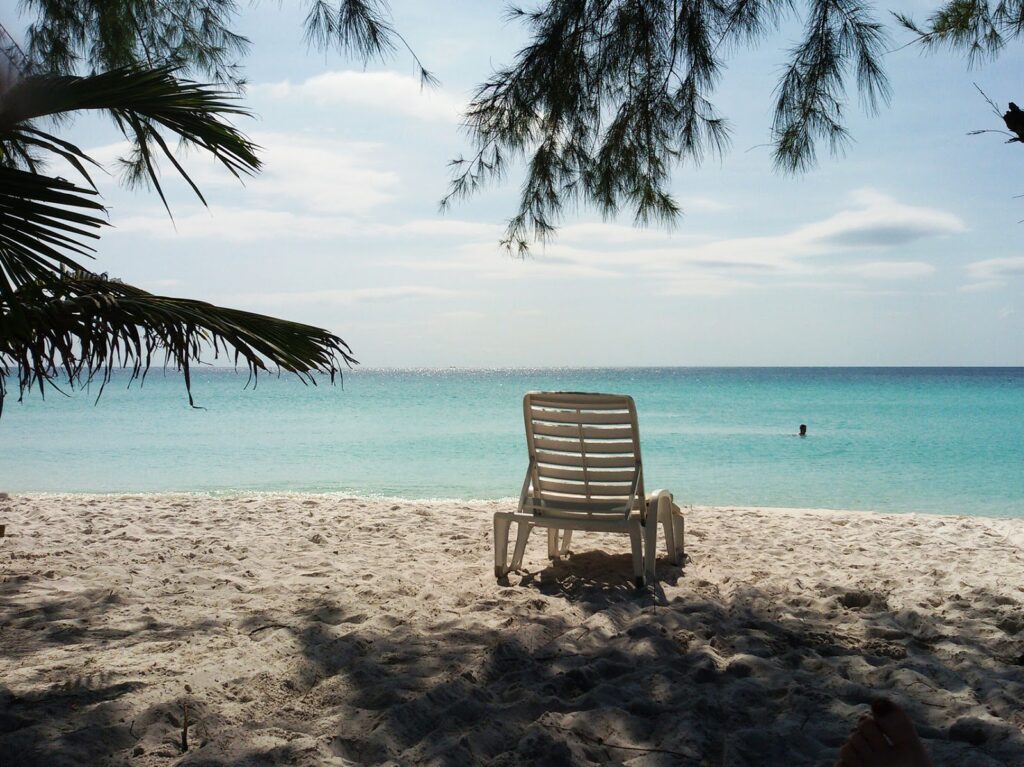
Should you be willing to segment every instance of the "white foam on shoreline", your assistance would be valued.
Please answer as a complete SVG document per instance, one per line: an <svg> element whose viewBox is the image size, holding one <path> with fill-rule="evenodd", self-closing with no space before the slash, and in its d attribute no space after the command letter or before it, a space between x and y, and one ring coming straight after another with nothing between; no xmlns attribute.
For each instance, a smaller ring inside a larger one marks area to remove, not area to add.
<svg viewBox="0 0 1024 767"><path fill-rule="evenodd" d="M491 504L514 504L518 499L517 495L496 498L428 497L411 497L369 493L354 493L342 491L299 491L226 489L222 490L177 491L52 492L46 491L11 492L7 495L13 498L36 499L84 499L179 498L228 500L245 497L310 499L357 500L386 503ZM1016 520L1022 518L1002 515L929 512L913 510L845 509L841 508L770 506L743 504L701 504L684 504L687 509L727 511L763 510L782 513L865 514L902 517L911 516L949 518L970 518Z"/></svg>

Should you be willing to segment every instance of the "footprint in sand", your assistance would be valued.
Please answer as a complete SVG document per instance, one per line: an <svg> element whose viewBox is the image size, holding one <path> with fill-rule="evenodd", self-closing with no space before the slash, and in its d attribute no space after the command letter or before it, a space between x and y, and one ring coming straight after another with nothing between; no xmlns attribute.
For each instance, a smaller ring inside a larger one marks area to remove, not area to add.
<svg viewBox="0 0 1024 767"><path fill-rule="evenodd" d="M996 626L1010 636L1014 636L1024 630L1024 615L1011 616L999 621Z"/></svg>

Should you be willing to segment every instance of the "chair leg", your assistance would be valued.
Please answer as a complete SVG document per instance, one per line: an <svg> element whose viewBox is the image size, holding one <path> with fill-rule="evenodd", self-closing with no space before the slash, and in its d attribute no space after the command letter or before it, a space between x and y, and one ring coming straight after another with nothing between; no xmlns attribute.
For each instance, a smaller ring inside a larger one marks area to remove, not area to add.
<svg viewBox="0 0 1024 767"><path fill-rule="evenodd" d="M525 552L526 544L533 527L532 524L525 522L519 522L518 525L516 542L510 570L517 571L521 568L523 557Z"/></svg>
<svg viewBox="0 0 1024 767"><path fill-rule="evenodd" d="M547 532L548 550L548 559L555 559L559 557L558 548L558 528L548 528Z"/></svg>
<svg viewBox="0 0 1024 767"><path fill-rule="evenodd" d="M674 566L683 564L682 551L683 546L682 533L682 516L679 508L669 496L660 498L657 511L658 520L663 526L668 559Z"/></svg>
<svg viewBox="0 0 1024 767"><path fill-rule="evenodd" d="M667 511L659 506L657 517L657 523L661 524L665 541L666 551L667 557L670 563L674 565L678 564L676 550L676 546L673 521L670 507Z"/></svg>
<svg viewBox="0 0 1024 767"><path fill-rule="evenodd" d="M493 522L494 528L495 578L503 578L508 573L507 562L507 556L508 542L511 520L507 518L495 517Z"/></svg>
<svg viewBox="0 0 1024 767"><path fill-rule="evenodd" d="M559 551L560 556L564 556L568 553L573 532L571 528L563 531L563 539Z"/></svg>
<svg viewBox="0 0 1024 767"><path fill-rule="evenodd" d="M676 559L676 564L681 565L685 565L685 519L678 506L672 505L671 515L674 544L674 555Z"/></svg>
<svg viewBox="0 0 1024 767"><path fill-rule="evenodd" d="M643 567L642 536L639 523L630 526L629 531L631 540L633 568L635 581L637 588L642 588L644 584Z"/></svg>
<svg viewBox="0 0 1024 767"><path fill-rule="evenodd" d="M644 528L644 560L645 580L650 585L656 582L657 535L658 526L656 518L648 517L646 526Z"/></svg>
<svg viewBox="0 0 1024 767"><path fill-rule="evenodd" d="M672 494L660 489L651 495L651 503L648 509L648 519L654 518L664 527L664 534L669 561L676 565L684 564L683 550L684 546L684 526L681 511L674 501Z"/></svg>

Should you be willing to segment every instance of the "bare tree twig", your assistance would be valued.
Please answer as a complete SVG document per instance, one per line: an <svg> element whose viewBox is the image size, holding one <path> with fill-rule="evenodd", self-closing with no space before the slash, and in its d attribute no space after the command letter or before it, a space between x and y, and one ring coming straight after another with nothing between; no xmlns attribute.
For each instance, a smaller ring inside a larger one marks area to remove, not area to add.
<svg viewBox="0 0 1024 767"><path fill-rule="evenodd" d="M188 728L189 724L188 715L188 702L184 701L182 704L183 710L183 716L180 747L183 754L188 751Z"/></svg>
<svg viewBox="0 0 1024 767"><path fill-rule="evenodd" d="M977 90L991 107L995 115L1001 119L1003 118L1003 114L995 103L981 88L977 83L972 83Z"/></svg>
<svg viewBox="0 0 1024 767"><path fill-rule="evenodd" d="M293 630L293 627L285 624L275 623L267 624L256 628L249 632L250 637L257 633L268 629L279 628L283 628Z"/></svg>
<svg viewBox="0 0 1024 767"><path fill-rule="evenodd" d="M660 753L679 757L686 760L690 763L699 764L698 760L691 755L683 752L653 747L646 747L630 746L608 742L600 738L588 735L567 727L545 723L543 726L570 734L596 745L612 749L648 753Z"/></svg>

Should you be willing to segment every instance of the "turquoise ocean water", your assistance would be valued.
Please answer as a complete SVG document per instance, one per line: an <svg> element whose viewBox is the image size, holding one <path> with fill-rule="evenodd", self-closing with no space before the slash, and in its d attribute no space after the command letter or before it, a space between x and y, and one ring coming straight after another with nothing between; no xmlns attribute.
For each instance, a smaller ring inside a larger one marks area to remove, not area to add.
<svg viewBox="0 0 1024 767"><path fill-rule="evenodd" d="M344 386L307 387L291 377L261 377L256 389L245 389L246 375L223 369L206 369L195 374L194 395L204 410L189 409L180 377L155 371L141 389L117 375L96 405L94 393L27 395L24 404L9 399L0 422L0 491L334 491L406 497L491 498L517 496L526 463L520 398L531 388L629 393L637 400L648 488L668 487L682 503L793 506L1024 516L1024 369L677 368L667 369L410 370L355 370L345 375ZM810 426L806 440L792 436L801 422Z"/></svg>

